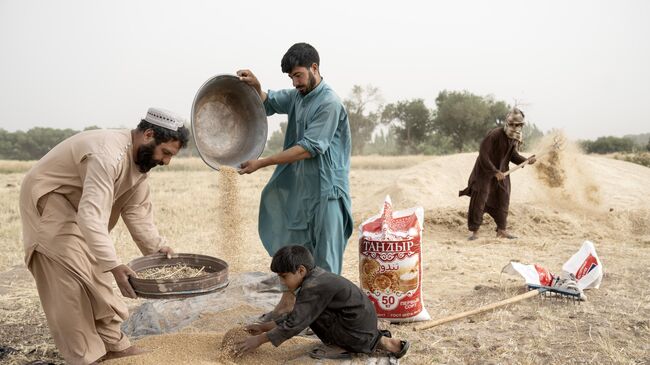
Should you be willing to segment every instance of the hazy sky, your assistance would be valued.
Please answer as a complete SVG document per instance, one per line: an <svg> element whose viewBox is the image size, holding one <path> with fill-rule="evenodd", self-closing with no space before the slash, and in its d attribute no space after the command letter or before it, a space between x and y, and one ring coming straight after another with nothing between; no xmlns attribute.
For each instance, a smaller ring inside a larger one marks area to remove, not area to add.
<svg viewBox="0 0 650 365"><path fill-rule="evenodd" d="M321 54L321 71L326 81L345 99L354 84L379 86L386 102L422 97L431 108L440 90L466 90L509 102L520 101L528 118L542 129L561 128L572 138L594 138L599 136L650 132L650 27L650 1L388 1L325 1L321 2L243 1L59 1L0 0L0 128L23 131L35 126L81 129L92 124L104 127L135 126L150 106L165 107L189 118L193 96L204 81L215 74L232 73L244 67L254 70L266 90L292 87L289 79L280 70L280 58L293 43L303 41L313 44ZM271 119L271 128L276 128L280 118Z"/></svg>

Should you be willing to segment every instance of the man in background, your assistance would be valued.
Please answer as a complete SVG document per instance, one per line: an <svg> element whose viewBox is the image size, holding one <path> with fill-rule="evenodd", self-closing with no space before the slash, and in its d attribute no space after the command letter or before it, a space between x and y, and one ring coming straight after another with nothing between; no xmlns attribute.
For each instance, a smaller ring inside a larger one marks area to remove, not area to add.
<svg viewBox="0 0 650 365"><path fill-rule="evenodd" d="M478 232L482 222L484 212L488 213L494 220L497 226L497 237L511 239L517 238L507 231L507 220L511 188L510 177L503 174L509 169L509 163L521 164L527 159L517 152L523 140L522 133L525 117L523 112L516 107L508 113L503 127L498 127L491 130L480 144L479 155L469 178L468 187L459 192L459 196L467 195L471 197L468 212L468 228L471 233L468 239L473 240L478 238ZM533 155L527 162L532 165L536 160Z"/></svg>

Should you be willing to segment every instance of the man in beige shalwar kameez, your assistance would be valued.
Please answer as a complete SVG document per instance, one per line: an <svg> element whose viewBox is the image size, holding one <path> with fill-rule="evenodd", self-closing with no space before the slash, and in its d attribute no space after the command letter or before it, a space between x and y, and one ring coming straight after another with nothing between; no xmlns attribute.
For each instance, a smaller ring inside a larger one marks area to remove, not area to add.
<svg viewBox="0 0 650 365"><path fill-rule="evenodd" d="M90 364L102 359L133 355L142 352L130 344L129 340L120 329L121 322L128 317L127 307L112 289L111 273L124 296L134 298L135 294L127 279L135 273L118 258L109 232L121 216L134 240L144 255L160 252L169 256L174 253L164 242L153 222L153 213L146 173L156 165L166 165L175 154L187 144L189 132L180 119L167 111L151 108L135 130L99 130L83 132L69 138L53 148L26 174L21 186L20 203L26 264L35 279L39 295L52 336L59 351L68 364Z"/></svg>

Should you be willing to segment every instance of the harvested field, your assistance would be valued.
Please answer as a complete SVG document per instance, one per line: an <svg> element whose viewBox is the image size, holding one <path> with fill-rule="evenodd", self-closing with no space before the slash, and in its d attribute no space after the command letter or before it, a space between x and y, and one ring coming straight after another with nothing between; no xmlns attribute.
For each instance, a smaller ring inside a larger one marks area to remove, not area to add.
<svg viewBox="0 0 650 365"><path fill-rule="evenodd" d="M568 146L559 156L565 176L561 186L552 187L530 166L513 173L509 227L519 240L499 240L494 237L495 224L486 216L480 240L468 242L465 215L469 199L458 197L458 191L464 188L477 154L471 153L436 157L378 157L354 159L350 180L355 225L379 211L385 194L390 194L396 210L419 204L426 209L423 242L423 292L425 305L433 318L439 318L516 295L524 291L521 279L500 274L501 268L512 260L539 264L556 273L586 238L593 241L606 271L600 290L587 291L587 301L578 305L535 299L421 332L413 332L413 324L389 325L394 336L411 340L412 347L402 364L445 363L492 363L496 364L563 363L650 364L650 267L650 168L609 158L582 155ZM237 245L225 239L220 223L229 206L223 204L224 175L201 164L197 159L174 160L169 168L152 170L150 181L156 221L162 234L176 251L212 255L232 263L231 272L268 271L270 260L257 235L257 216L260 192L272 173L271 167L247 176L236 176L239 214ZM0 250L0 345L18 349L0 362L42 359L63 363L50 338L31 275L24 267L18 209L18 194L23 171L0 174ZM207 316L187 332L141 338L138 343L154 352L116 364L178 363L218 364L217 353L225 330L240 325L254 314L248 308L246 319L231 311L221 316ZM241 363L291 363L288 353L303 354L315 345L311 342L282 345L278 350L265 343L258 354ZM120 258L126 263L140 254L122 222L112 232ZM345 252L343 275L358 284L358 234L356 228ZM125 300L132 309L142 304L144 300ZM299 357L302 364L310 359ZM286 356L279 360L270 356Z"/></svg>

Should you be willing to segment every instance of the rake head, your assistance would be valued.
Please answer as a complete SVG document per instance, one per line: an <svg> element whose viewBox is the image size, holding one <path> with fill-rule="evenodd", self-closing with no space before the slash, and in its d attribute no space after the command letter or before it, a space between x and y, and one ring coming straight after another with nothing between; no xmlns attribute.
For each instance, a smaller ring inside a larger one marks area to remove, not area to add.
<svg viewBox="0 0 650 365"><path fill-rule="evenodd" d="M544 286L540 285L531 284L527 284L527 290L535 290L539 291L541 297L544 298L562 300L568 300L578 302L586 300L586 296L584 294L580 289L571 287Z"/></svg>
<svg viewBox="0 0 650 365"><path fill-rule="evenodd" d="M561 151L565 148L566 144L566 138L561 134L555 134L553 137L553 143L540 152L531 156L531 157L535 156L538 159L542 158L541 157L553 152Z"/></svg>
<svg viewBox="0 0 650 365"><path fill-rule="evenodd" d="M556 134L553 138L553 143L551 147L551 149L556 150L561 150L564 148L566 141L565 137L564 136L560 134Z"/></svg>

